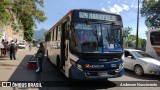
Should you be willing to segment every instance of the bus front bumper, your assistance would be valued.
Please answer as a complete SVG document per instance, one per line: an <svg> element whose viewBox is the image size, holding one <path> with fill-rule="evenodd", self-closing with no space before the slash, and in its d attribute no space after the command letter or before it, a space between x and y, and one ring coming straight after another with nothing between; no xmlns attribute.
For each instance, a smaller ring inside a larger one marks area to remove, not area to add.
<svg viewBox="0 0 160 90"><path fill-rule="evenodd" d="M83 71L74 66L71 66L70 70L69 68L69 78L80 80L89 80L104 79L112 78L121 77L124 73L124 68L123 67L119 70L113 70L99 71Z"/></svg>

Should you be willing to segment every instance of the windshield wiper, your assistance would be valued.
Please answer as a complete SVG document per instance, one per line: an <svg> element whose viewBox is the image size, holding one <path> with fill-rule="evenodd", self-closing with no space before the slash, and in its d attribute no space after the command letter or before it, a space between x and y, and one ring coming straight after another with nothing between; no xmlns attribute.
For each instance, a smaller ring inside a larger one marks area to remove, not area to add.
<svg viewBox="0 0 160 90"><path fill-rule="evenodd" d="M97 21L91 20L86 20L85 23L88 24L105 24L114 25L116 24L112 21L99 21L95 20Z"/></svg>

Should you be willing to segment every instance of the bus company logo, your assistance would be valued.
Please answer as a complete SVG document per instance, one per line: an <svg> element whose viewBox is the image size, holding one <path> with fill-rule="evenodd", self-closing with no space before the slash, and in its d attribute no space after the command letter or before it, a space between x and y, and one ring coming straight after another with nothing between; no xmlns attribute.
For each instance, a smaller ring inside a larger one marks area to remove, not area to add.
<svg viewBox="0 0 160 90"><path fill-rule="evenodd" d="M91 68L90 64L85 64L85 68Z"/></svg>
<svg viewBox="0 0 160 90"><path fill-rule="evenodd" d="M85 68L104 68L104 65L95 65L85 64Z"/></svg>

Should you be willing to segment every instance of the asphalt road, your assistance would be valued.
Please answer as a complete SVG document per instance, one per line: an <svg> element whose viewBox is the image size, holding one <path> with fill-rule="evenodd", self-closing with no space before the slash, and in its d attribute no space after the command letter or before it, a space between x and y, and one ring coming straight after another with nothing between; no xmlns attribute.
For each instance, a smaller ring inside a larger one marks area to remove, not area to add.
<svg viewBox="0 0 160 90"><path fill-rule="evenodd" d="M139 77L135 75L134 76L134 72L127 70L125 70L125 74L121 77L117 78L111 78L107 80L99 81L76 81L67 79L60 71L46 59L43 62L43 72L41 73L37 73L36 74L35 69L28 69L27 67L27 63L29 59L33 59L35 58L31 58L35 52L36 52L37 48L33 48L32 51L29 51L27 47L26 49L19 49L17 53L17 60L11 60L7 57L1 57L0 60L0 81L36 81L40 82L49 87L35 88L18 88L20 87L12 88L0 87L0 90L43 90L104 90L108 89L111 90L137 90L135 89L142 90L160 90L160 87L121 87L120 84L127 83L136 83L142 81L144 81L144 83L150 83L150 81L159 81L160 83L160 76L150 75L146 75L143 77Z"/></svg>

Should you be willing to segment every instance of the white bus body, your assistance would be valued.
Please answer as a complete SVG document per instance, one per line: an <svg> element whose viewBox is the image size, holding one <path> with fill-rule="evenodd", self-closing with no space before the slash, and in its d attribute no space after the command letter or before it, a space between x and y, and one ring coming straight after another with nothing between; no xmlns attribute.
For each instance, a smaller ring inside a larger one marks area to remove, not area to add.
<svg viewBox="0 0 160 90"><path fill-rule="evenodd" d="M146 53L147 53L153 57L159 60L160 60L160 28L155 28L157 29L149 29L147 33L147 38L146 49Z"/></svg>

